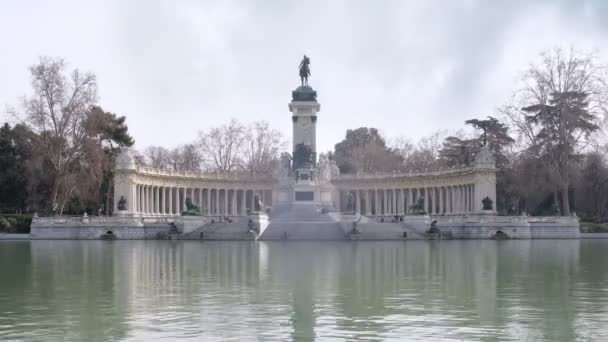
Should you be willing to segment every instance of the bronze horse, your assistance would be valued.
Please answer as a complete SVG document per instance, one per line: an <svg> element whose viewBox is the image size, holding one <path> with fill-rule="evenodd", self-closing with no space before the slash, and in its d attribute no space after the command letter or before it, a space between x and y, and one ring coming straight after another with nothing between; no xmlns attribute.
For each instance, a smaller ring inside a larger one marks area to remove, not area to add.
<svg viewBox="0 0 608 342"><path fill-rule="evenodd" d="M304 85L308 86L308 78L311 74L309 67L310 61L310 60L305 54L300 64L299 69L299 73L301 80L301 85L304 86Z"/></svg>

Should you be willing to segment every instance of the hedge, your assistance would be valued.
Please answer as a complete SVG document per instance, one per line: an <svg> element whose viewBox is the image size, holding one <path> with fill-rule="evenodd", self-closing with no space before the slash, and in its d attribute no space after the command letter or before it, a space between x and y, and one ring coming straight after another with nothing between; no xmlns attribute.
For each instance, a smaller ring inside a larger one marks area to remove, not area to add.
<svg viewBox="0 0 608 342"><path fill-rule="evenodd" d="M9 233L30 234L30 227L32 220L32 215L16 214L0 214L0 232Z"/></svg>

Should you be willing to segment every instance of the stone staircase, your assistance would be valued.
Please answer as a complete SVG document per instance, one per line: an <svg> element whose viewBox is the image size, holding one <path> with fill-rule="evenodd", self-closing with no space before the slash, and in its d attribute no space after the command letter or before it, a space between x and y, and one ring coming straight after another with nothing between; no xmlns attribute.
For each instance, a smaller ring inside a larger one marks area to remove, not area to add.
<svg viewBox="0 0 608 342"><path fill-rule="evenodd" d="M263 240L345 240L345 235L340 227L340 224L328 214L322 213L320 206L308 203L277 206L273 210L270 219L270 224L258 239Z"/></svg>
<svg viewBox="0 0 608 342"><path fill-rule="evenodd" d="M253 240L254 236L249 231L246 218L241 218L230 223L224 222L206 223L200 227L188 233L182 235L180 239L193 240Z"/></svg>

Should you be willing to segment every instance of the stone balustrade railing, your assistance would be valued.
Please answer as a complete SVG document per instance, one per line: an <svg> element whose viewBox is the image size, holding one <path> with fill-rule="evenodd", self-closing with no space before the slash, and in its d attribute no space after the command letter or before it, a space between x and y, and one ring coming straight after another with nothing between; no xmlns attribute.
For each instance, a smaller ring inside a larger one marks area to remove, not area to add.
<svg viewBox="0 0 608 342"><path fill-rule="evenodd" d="M422 177L434 177L454 175L461 174L473 171L476 168L472 167L462 167L458 168L442 169L430 171L416 172L391 172L362 173L350 174L342 174L338 176L335 180L348 180L371 179L390 179Z"/></svg>
<svg viewBox="0 0 608 342"><path fill-rule="evenodd" d="M126 215L114 216L90 216L85 215L81 216L63 216L41 217L34 217L32 220L32 225L58 225L81 224L89 224L93 225L98 224L105 224L112 225L130 223L162 224L177 223L181 223L181 216L166 216L168 215L159 216Z"/></svg>
<svg viewBox="0 0 608 342"><path fill-rule="evenodd" d="M187 178L191 178L217 180L249 180L253 181L260 180L272 180L273 178L268 174L258 174L246 172L229 172L225 173L219 172L191 171L179 171L167 169L161 169L142 166L138 166L136 170L139 174L166 176L174 176Z"/></svg>
<svg viewBox="0 0 608 342"><path fill-rule="evenodd" d="M508 216L486 215L475 215L477 214L463 215L450 215L442 217L441 215L431 215L432 218L440 221L452 223L503 223L507 224L511 223L562 223L572 221L578 221L578 217L574 216Z"/></svg>

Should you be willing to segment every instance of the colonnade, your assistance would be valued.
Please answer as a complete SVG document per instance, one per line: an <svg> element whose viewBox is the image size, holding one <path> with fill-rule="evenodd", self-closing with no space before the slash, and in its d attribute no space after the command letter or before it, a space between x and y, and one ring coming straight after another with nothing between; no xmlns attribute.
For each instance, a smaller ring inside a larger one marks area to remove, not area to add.
<svg viewBox="0 0 608 342"><path fill-rule="evenodd" d="M201 214L209 216L241 216L246 215L248 209L254 208L254 199L257 195L267 206L272 200L272 190L268 189L252 189L218 188L180 187L134 184L134 203L133 210L135 214L156 215L179 215L186 210L186 199L190 198L193 204L197 206L201 209Z"/></svg>
<svg viewBox="0 0 608 342"><path fill-rule="evenodd" d="M352 209L357 213L365 215L383 216L404 215L412 212L412 206L418 202L420 197L424 199L424 211L432 215L469 213L475 211L475 202L482 199L475 199L475 184L461 184L461 185L413 188L386 188L364 189L342 189L339 193L341 210L346 210L347 197L350 195L354 201Z"/></svg>

